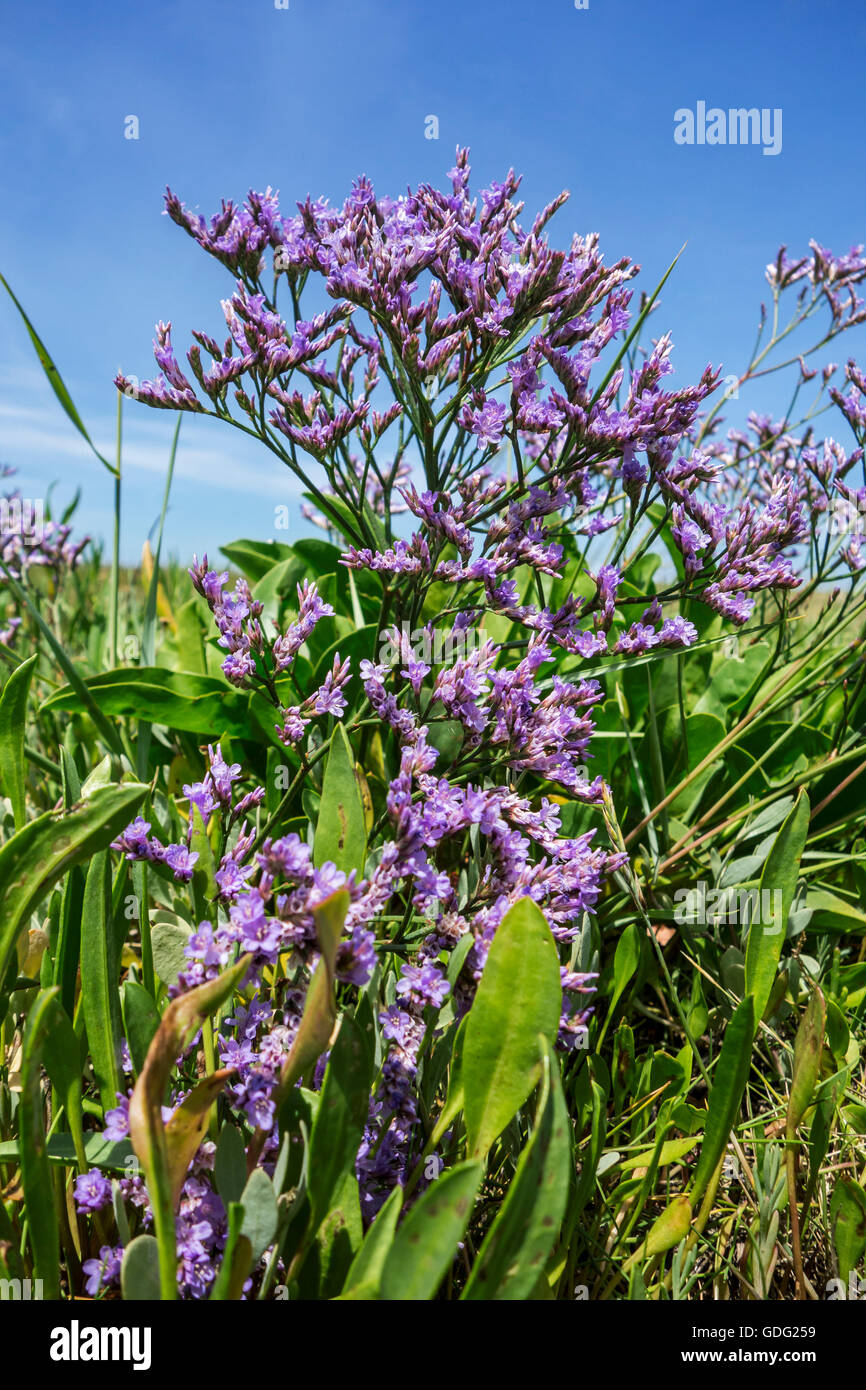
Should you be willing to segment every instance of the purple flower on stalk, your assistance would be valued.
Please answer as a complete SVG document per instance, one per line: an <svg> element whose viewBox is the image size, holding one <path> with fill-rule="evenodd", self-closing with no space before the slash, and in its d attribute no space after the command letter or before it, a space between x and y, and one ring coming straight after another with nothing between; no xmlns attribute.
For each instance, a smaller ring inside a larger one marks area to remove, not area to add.
<svg viewBox="0 0 866 1390"><path fill-rule="evenodd" d="M199 856L197 851L190 851L186 845L178 844L171 844L165 847L162 856L163 861L172 871L176 879L181 882L189 882L192 878L193 871Z"/></svg>
<svg viewBox="0 0 866 1390"><path fill-rule="evenodd" d="M100 1210L111 1202L111 1181L98 1169L93 1169L84 1174L80 1175L76 1180L74 1187L74 1198L78 1212L92 1212Z"/></svg>
<svg viewBox="0 0 866 1390"><path fill-rule="evenodd" d="M118 1283L124 1251L123 1246L114 1247L104 1244L100 1249L98 1258L91 1258L82 1262L82 1271L85 1276L85 1290L89 1298L95 1299L102 1290Z"/></svg>
<svg viewBox="0 0 866 1390"><path fill-rule="evenodd" d="M129 1113L130 1097L117 1092L117 1107L105 1111L105 1124L103 1132L105 1138L110 1141L117 1142L129 1136Z"/></svg>
<svg viewBox="0 0 866 1390"><path fill-rule="evenodd" d="M466 405L460 417L460 424L475 435L481 445L486 448L497 448L502 441L509 412L506 405L488 399L474 409Z"/></svg>
<svg viewBox="0 0 866 1390"><path fill-rule="evenodd" d="M397 993L402 997L406 997L421 1005L440 1006L450 991L450 985L439 970L430 963L419 967L406 964L402 968L401 977L397 984Z"/></svg>

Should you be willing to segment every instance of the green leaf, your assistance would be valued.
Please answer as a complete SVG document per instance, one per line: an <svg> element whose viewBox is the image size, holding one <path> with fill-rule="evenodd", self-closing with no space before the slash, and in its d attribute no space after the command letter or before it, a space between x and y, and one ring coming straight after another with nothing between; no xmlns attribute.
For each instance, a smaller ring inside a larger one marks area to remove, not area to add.
<svg viewBox="0 0 866 1390"><path fill-rule="evenodd" d="M795 1038L792 1075L786 1123L786 1136L789 1142L796 1138L797 1129L812 1099L819 1075L826 1019L826 1005L821 991L816 988L809 1000Z"/></svg>
<svg viewBox="0 0 866 1390"><path fill-rule="evenodd" d="M179 973L187 965L186 948L191 933L182 925L170 922L160 921L154 923L151 930L151 943L154 968L160 980L167 986L174 985L177 981Z"/></svg>
<svg viewBox="0 0 866 1390"><path fill-rule="evenodd" d="M849 934L863 934L866 929L866 913L857 905L825 889L810 888L807 895L806 906L812 912L808 927L809 932L822 931L842 932Z"/></svg>
<svg viewBox="0 0 866 1390"><path fill-rule="evenodd" d="M287 545L274 541L242 540L220 547L221 553L246 576L251 583L256 583L264 577L273 566L294 559L292 549ZM302 578L304 574L300 573L298 577Z"/></svg>
<svg viewBox="0 0 866 1390"><path fill-rule="evenodd" d="M679 1138L667 1141L663 1143L657 1157L657 1166L660 1168L677 1162L688 1154L699 1143L697 1135L690 1135L683 1138ZM656 1153L655 1148L643 1150L626 1158L619 1167L622 1172L627 1172L635 1168L647 1168ZM701 1124L705 1117L701 1113Z"/></svg>
<svg viewBox="0 0 866 1390"><path fill-rule="evenodd" d="M103 714L114 719L127 717L167 726L185 732L215 737L227 735L241 739L250 735L249 695L232 687L221 678L158 667L138 667L112 670L91 678L83 683L86 693ZM40 708L45 711L80 712L89 707L81 692L66 685L47 698Z"/></svg>
<svg viewBox="0 0 866 1390"><path fill-rule="evenodd" d="M641 1262L675 1247L688 1235L691 1226L692 1214L692 1204L686 1195L681 1194L674 1198L655 1221L641 1247L626 1263L625 1268L630 1268L632 1264Z"/></svg>
<svg viewBox="0 0 866 1390"><path fill-rule="evenodd" d="M0 695L0 776L4 790L12 804L15 828L21 831L26 819L25 796L25 724L27 700L34 669L38 658L36 653L13 671L7 680Z"/></svg>
<svg viewBox="0 0 866 1390"><path fill-rule="evenodd" d="M613 990L608 1012L609 1018L613 1015L618 1002L637 970L640 962L642 929L637 923L632 922L622 932L615 951L613 967Z"/></svg>
<svg viewBox="0 0 866 1390"><path fill-rule="evenodd" d="M386 1257L381 1280L381 1298L387 1301L429 1301L434 1297L454 1258L469 1221L475 1197L483 1172L483 1164L470 1160L457 1165L437 1178L406 1217Z"/></svg>
<svg viewBox="0 0 866 1390"><path fill-rule="evenodd" d="M846 1285L851 1272L857 1267L866 1249L866 1191L851 1178L843 1177L837 1180L831 1201L830 1211L835 1249L841 1278Z"/></svg>
<svg viewBox="0 0 866 1390"><path fill-rule="evenodd" d="M95 456L113 475L117 476L117 470L95 447L54 362L24 310L5 278L0 273L0 281L15 305L24 324L46 377L62 408L76 429L88 444Z"/></svg>
<svg viewBox="0 0 866 1390"><path fill-rule="evenodd" d="M132 1147L128 1140L116 1141L106 1140L102 1132L92 1132L87 1135L84 1146L87 1169L97 1167L103 1170L123 1172L133 1152ZM59 1166L69 1167L79 1160L72 1134L54 1134L47 1140L46 1153L49 1162ZM0 1163L19 1162L21 1157L21 1146L19 1140L10 1140L0 1143Z"/></svg>
<svg viewBox="0 0 866 1390"><path fill-rule="evenodd" d="M59 1228L47 1152L40 1070L46 1033L56 1019L56 989L40 993L31 1007L24 1032L21 1065L21 1088L19 1108L19 1135L22 1183L29 1224L29 1235L33 1256L35 1278L42 1280L44 1297L54 1300L60 1297L59 1264Z"/></svg>
<svg viewBox="0 0 866 1390"><path fill-rule="evenodd" d="M208 904L216 898L218 891L215 876L217 867L213 851L199 805L192 803L192 831L190 839L190 850L199 855L193 871L193 887L202 911L202 919Z"/></svg>
<svg viewBox="0 0 866 1390"><path fill-rule="evenodd" d="M537 1039L540 1033L553 1045L558 1031L562 999L558 952L544 915L532 900L524 897L510 908L496 931L473 1006L467 1021L463 1051L464 1110L470 1154L482 1158L537 1084L542 1069Z"/></svg>
<svg viewBox="0 0 866 1390"><path fill-rule="evenodd" d="M303 1290L308 1268L316 1281L319 1299L326 1300L338 1297L345 1285L347 1274L364 1238L364 1228L361 1210L359 1185L352 1167L345 1170L331 1200L328 1211L319 1228L299 1279L299 1291Z"/></svg>
<svg viewBox="0 0 866 1390"><path fill-rule="evenodd" d="M543 1071L535 1125L505 1199L480 1249L462 1297L467 1300L496 1300L525 1301L530 1297L558 1237L567 1203L572 1167L571 1126L562 1092L558 1062L548 1043L542 1039Z"/></svg>
<svg viewBox="0 0 866 1390"><path fill-rule="evenodd" d="M252 1248L249 1238L243 1232L245 1213L243 1205L239 1203L231 1203L228 1207L228 1234L219 1274L212 1287L209 1301L239 1301L252 1264Z"/></svg>
<svg viewBox="0 0 866 1390"><path fill-rule="evenodd" d="M147 1053L160 1021L160 1015L148 991L138 982L128 979L124 984L121 996L121 1009L125 1033L136 1076L140 1073L145 1061Z"/></svg>
<svg viewBox="0 0 866 1390"><path fill-rule="evenodd" d="M746 996L740 1003L727 1025L721 1051L714 1071L702 1146L697 1166L690 1190L692 1206L699 1201L726 1149L731 1131L735 1125L749 1073L754 1032L754 1005L751 996Z"/></svg>
<svg viewBox="0 0 866 1390"><path fill-rule="evenodd" d="M789 912L796 891L800 860L808 833L810 813L809 801L805 791L801 790L794 807L782 825L770 850L759 884L761 908L750 925L745 962L745 989L754 1006L754 1027L756 1031L768 1004L785 936ZM775 905L776 911L771 907L765 917L764 902Z"/></svg>
<svg viewBox="0 0 866 1390"><path fill-rule="evenodd" d="M155 1232L160 1248L160 1285L162 1299L177 1298L175 1226L175 1206L173 1196L173 1179L162 1112L163 1097L176 1059L207 1018L230 997L249 969L250 957L246 954L233 966L214 979L176 998L168 1007L162 1018L135 1086L130 1104L129 1123L132 1145L144 1169L154 1217Z"/></svg>
<svg viewBox="0 0 866 1390"><path fill-rule="evenodd" d="M160 1301L160 1289L158 1249L157 1239L150 1235L139 1235L132 1240L125 1250L121 1267L121 1290L124 1301Z"/></svg>
<svg viewBox="0 0 866 1390"><path fill-rule="evenodd" d="M313 858L317 868L330 861L347 874L354 869L358 878L362 878L366 857L366 830L363 804L356 776L354 756L342 723L334 729L324 775L319 816L314 839Z"/></svg>
<svg viewBox="0 0 866 1390"><path fill-rule="evenodd" d="M327 1213L334 1194L346 1173L352 1171L369 1113L369 1098L372 1079L372 1060L366 1037L350 1015L343 1012L336 1040L331 1050L322 1086L321 1098L310 1137L308 1191L310 1206L310 1235L316 1231Z"/></svg>
<svg viewBox="0 0 866 1390"><path fill-rule="evenodd" d="M29 922L30 915L42 897L71 867L103 849L123 830L146 795L148 788L137 783L95 792L87 802L64 813L50 812L29 823L9 840L0 851L0 983L15 955L17 939Z"/></svg>
<svg viewBox="0 0 866 1390"><path fill-rule="evenodd" d="M377 1215L352 1263L345 1281L342 1297L362 1297L366 1299L377 1298L386 1259L393 1243L403 1199L403 1189L398 1184L391 1192Z"/></svg>
<svg viewBox="0 0 866 1390"><path fill-rule="evenodd" d="M247 1179L246 1155L243 1137L239 1129L231 1123L225 1123L221 1128L216 1148L214 1171L217 1190L227 1208L232 1203L240 1202Z"/></svg>
<svg viewBox="0 0 866 1390"><path fill-rule="evenodd" d="M274 1240L277 1230L279 1214L273 1183L263 1169L257 1168L250 1174L241 1198L244 1214L242 1232L248 1238L251 1248L251 1267L255 1265Z"/></svg>
<svg viewBox="0 0 866 1390"><path fill-rule="evenodd" d="M278 1095L278 1102L328 1046L336 1021L334 972L337 949L350 900L349 895L345 890L338 890L323 901L313 912L321 952L321 956L308 988L300 1025L282 1070Z"/></svg>
<svg viewBox="0 0 866 1390"><path fill-rule="evenodd" d="M63 1106L79 1166L84 1172L88 1166L83 1129L81 1044L58 996L59 988L55 987L45 993L51 996L45 1003L42 1030L42 1061Z"/></svg>
<svg viewBox="0 0 866 1390"><path fill-rule="evenodd" d="M120 964L115 935L112 930L111 897L111 867L108 850L102 850L92 858L87 874L82 911L81 947L81 971L82 1003L91 1058L104 1111L115 1107L117 1094L123 1090L119 1060L121 1028L121 1015L118 979Z"/></svg>

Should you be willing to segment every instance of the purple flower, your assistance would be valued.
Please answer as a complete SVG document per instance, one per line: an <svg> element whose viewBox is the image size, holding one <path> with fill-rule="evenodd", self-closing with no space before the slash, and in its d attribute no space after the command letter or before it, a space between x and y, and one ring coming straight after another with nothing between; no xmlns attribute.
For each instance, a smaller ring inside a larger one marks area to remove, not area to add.
<svg viewBox="0 0 866 1390"><path fill-rule="evenodd" d="M397 993L414 1001L421 1005L428 1004L438 1008L444 1001L450 990L450 985L439 970L431 964L419 967L406 964L402 968L401 977L397 984Z"/></svg>
<svg viewBox="0 0 866 1390"><path fill-rule="evenodd" d="M75 1179L74 1196L78 1212L91 1212L100 1210L111 1202L111 1183L99 1169L93 1169Z"/></svg>
<svg viewBox="0 0 866 1390"><path fill-rule="evenodd" d="M86 1275L85 1290L89 1298L96 1298L101 1291L118 1283L124 1250L122 1246L112 1247L104 1244L100 1249L98 1258L91 1258L82 1262L82 1272Z"/></svg>
<svg viewBox="0 0 866 1390"><path fill-rule="evenodd" d="M172 871L177 881L186 882L191 880L194 867L199 857L198 852L189 850L186 845L178 844L171 844L165 847L162 857L163 860Z"/></svg>
<svg viewBox="0 0 866 1390"><path fill-rule="evenodd" d="M117 1092L118 1106L105 1112L104 1137L108 1140L114 1142L120 1141L129 1135L129 1111L130 1097Z"/></svg>
<svg viewBox="0 0 866 1390"><path fill-rule="evenodd" d="M467 406L461 416L460 423L474 434L483 447L498 447L502 440L509 411L507 406L492 400L487 400L474 410Z"/></svg>

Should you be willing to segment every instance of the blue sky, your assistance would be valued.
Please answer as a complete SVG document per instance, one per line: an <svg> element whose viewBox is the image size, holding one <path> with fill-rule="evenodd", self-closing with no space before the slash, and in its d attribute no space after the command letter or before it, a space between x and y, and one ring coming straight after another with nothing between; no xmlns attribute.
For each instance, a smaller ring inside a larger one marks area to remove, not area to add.
<svg viewBox="0 0 866 1390"><path fill-rule="evenodd" d="M339 201L361 171L384 193L444 177L458 143L471 145L475 185L500 177L510 164L521 172L528 213L566 187L572 195L550 234L566 245L574 231L599 231L608 261L627 253L644 267L637 285L651 290L683 242L689 243L654 319L654 332L672 330L678 376L691 379L710 360L736 372L752 347L766 264L782 241L796 252L813 236L838 252L866 239L866 191L862 177L862 73L866 39L866 7L846 0L737 0L712 6L663 0L593 0L581 11L569 0L292 0L281 10L270 0L177 0L124 6L44 0L38 5L0 4L0 266L43 336L98 446L113 450L116 370L149 376L153 323L171 318L178 349L186 349L190 327L218 330L230 278L160 212L165 184L208 216L227 198L272 184L287 208L309 192ZM271 454L214 422L185 418L166 543L179 558L243 535L273 535L274 507L295 495L291 480ZM50 393L11 303L0 302L0 459L17 466L24 495L37 496L56 478L58 500L84 488L78 524L97 536L110 530L111 480L77 438ZM124 560L134 561L158 514L173 417L130 403L125 412ZM673 138L675 109L707 106L782 108L784 141L778 156L764 156L759 146L677 146ZM780 404L770 393L738 402L742 409ZM139 140L123 138L128 115L139 117ZM424 138L428 115L438 116L439 140Z"/></svg>

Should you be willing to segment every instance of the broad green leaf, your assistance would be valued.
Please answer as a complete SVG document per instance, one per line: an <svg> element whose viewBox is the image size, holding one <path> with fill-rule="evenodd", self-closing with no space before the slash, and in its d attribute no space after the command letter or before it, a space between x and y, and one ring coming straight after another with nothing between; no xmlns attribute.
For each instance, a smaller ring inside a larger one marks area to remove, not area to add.
<svg viewBox="0 0 866 1390"><path fill-rule="evenodd" d="M618 1002L637 970L640 962L642 930L638 923L632 922L624 930L617 944L613 966L613 990L607 1016L612 1016Z"/></svg>
<svg viewBox="0 0 866 1390"><path fill-rule="evenodd" d="M750 925L745 962L745 989L754 1006L754 1027L756 1031L768 1004L785 936L789 911L795 895L801 857L808 833L810 813L809 799L802 789L794 807L782 825L770 850L759 884L761 908ZM764 902L771 905L765 915Z"/></svg>
<svg viewBox="0 0 866 1390"><path fill-rule="evenodd" d="M81 946L81 971L82 1003L91 1058L104 1110L115 1107L117 1094L122 1091L122 1075L119 1061L121 1028L119 986L119 961L111 914L111 867L108 850L102 850L94 856L88 869L82 911Z"/></svg>
<svg viewBox="0 0 866 1390"><path fill-rule="evenodd" d="M274 541L264 541L243 539L220 547L221 553L253 583L258 583L275 565L294 559L292 549L287 545ZM302 579L304 575L303 570L299 569L298 579Z"/></svg>
<svg viewBox="0 0 866 1390"><path fill-rule="evenodd" d="M147 793L147 787L136 783L95 792L87 802L64 813L50 812L29 823L9 840L0 851L0 983L14 958L18 935L28 924L31 913L45 893L74 865L85 861L108 845L126 826Z"/></svg>
<svg viewBox="0 0 866 1390"><path fill-rule="evenodd" d="M462 1063L465 1117L470 1155L482 1158L537 1084L541 1069L538 1039L540 1033L553 1045L558 1031L562 998L558 952L550 929L539 907L527 897L514 904L505 915L491 943L482 978L466 1026Z"/></svg>
<svg viewBox="0 0 866 1390"><path fill-rule="evenodd" d="M810 888L807 895L806 905L812 912L808 927L809 932L831 931L862 935L866 929L866 912L856 904L825 889L816 889Z"/></svg>
<svg viewBox="0 0 866 1390"><path fill-rule="evenodd" d="M250 737L249 695L232 687L222 679L190 672L180 672L158 667L138 667L113 670L88 679L84 684L91 701L95 701L102 714L113 719L127 717L168 726L178 730L216 738L225 734L237 738ZM44 700L41 709L68 713L83 711L88 707L80 692L67 685Z"/></svg>
<svg viewBox="0 0 866 1390"><path fill-rule="evenodd" d="M377 1297L385 1262L394 1239L403 1199L403 1189L398 1184L392 1191L379 1211L350 1267L344 1286L342 1298L359 1296L370 1299Z"/></svg>
<svg viewBox="0 0 866 1390"><path fill-rule="evenodd" d="M86 1168L97 1168L112 1172L123 1172L134 1152L128 1140L116 1141L106 1140L102 1131L88 1133L84 1145L84 1153L87 1161ZM79 1160L72 1134L54 1134L47 1140L46 1153L49 1162L59 1166L68 1167L74 1165ZM21 1157L21 1146L18 1139L0 1142L0 1163L19 1162Z"/></svg>
<svg viewBox="0 0 866 1390"><path fill-rule="evenodd" d="M343 1012L336 1040L331 1050L322 1086L321 1099L310 1135L308 1193L310 1204L310 1234L314 1233L326 1216L334 1194L346 1173L353 1170L354 1162L368 1118L372 1063L366 1037L350 1015Z"/></svg>
<svg viewBox="0 0 866 1390"><path fill-rule="evenodd" d="M179 972L187 966L186 948L189 941L190 933L183 925L175 922L158 921L154 923L151 929L151 944L154 968L158 977L167 987L177 983Z"/></svg>
<svg viewBox="0 0 866 1390"><path fill-rule="evenodd" d="M839 1267L839 1275L846 1285L850 1274L859 1264L866 1250L866 1191L851 1178L842 1177L837 1180L833 1193L830 1211L835 1249Z"/></svg>
<svg viewBox="0 0 866 1390"><path fill-rule="evenodd" d="M246 1155L243 1137L240 1131L233 1123L223 1123L217 1142L214 1164L214 1173L218 1193L227 1207L232 1203L240 1202L247 1179Z"/></svg>
<svg viewBox="0 0 866 1390"><path fill-rule="evenodd" d="M534 1128L503 1203L484 1240L463 1293L463 1299L527 1301L558 1238L567 1203L572 1167L572 1135L559 1075L559 1063L545 1039L538 1040L543 1056L543 1074Z"/></svg>
<svg viewBox="0 0 866 1390"><path fill-rule="evenodd" d="M303 1289L307 1265L315 1274L319 1299L326 1300L338 1297L345 1285L347 1274L364 1238L364 1228L361 1210L359 1185L353 1167L345 1170L331 1200L329 1209L318 1230L299 1281L299 1289Z"/></svg>
<svg viewBox="0 0 866 1390"><path fill-rule="evenodd" d="M37 658L36 653L13 671L7 680L0 695L0 776L4 790L12 804L15 828L19 832L25 824L25 724L27 700Z"/></svg>
<svg viewBox="0 0 866 1390"><path fill-rule="evenodd" d="M137 1235L125 1249L121 1269L121 1292L125 1301L159 1301L161 1296L160 1287L158 1244L153 1235Z"/></svg>
<svg viewBox="0 0 866 1390"><path fill-rule="evenodd" d="M276 1234L279 1218L276 1194L271 1180L262 1168L256 1168L250 1175L240 1200L244 1211L242 1233L249 1239L251 1250L251 1265L255 1265L268 1247L272 1244Z"/></svg>
<svg viewBox="0 0 866 1390"><path fill-rule="evenodd" d="M97 790L112 785L113 780L112 760L111 755L106 755L85 779L81 786L81 798L86 800Z"/></svg>
<svg viewBox="0 0 866 1390"><path fill-rule="evenodd" d="M751 996L746 996L740 1003L727 1025L720 1054L714 1070L701 1151L690 1190L692 1205L696 1205L706 1188L727 1147L731 1130L735 1125L750 1069L752 1044L754 1036L754 1005Z"/></svg>
<svg viewBox="0 0 866 1390"><path fill-rule="evenodd" d="M126 979L121 995L121 1008L124 1030L133 1064L135 1075L139 1074L145 1062L148 1050L159 1024L160 1016L155 1004L147 990L135 980Z"/></svg>
<svg viewBox="0 0 866 1390"><path fill-rule="evenodd" d="M85 884L84 868L75 864L70 870L63 886L60 910L60 920L55 949L55 961L53 982L60 986L62 1004L71 1017L74 1013L80 963L81 931Z"/></svg>
<svg viewBox="0 0 866 1390"><path fill-rule="evenodd" d="M215 878L217 867L205 824L199 806L192 804L192 831L190 839L190 850L197 854L198 858L193 871L193 886L202 910L206 911L210 902L217 897L218 889Z"/></svg>
<svg viewBox="0 0 866 1390"><path fill-rule="evenodd" d="M483 1163L470 1160L457 1165L435 1180L406 1217L386 1257L381 1280L381 1299L388 1301L429 1301L433 1298L454 1259L470 1218L474 1201L483 1173Z"/></svg>
<svg viewBox="0 0 866 1390"><path fill-rule="evenodd" d="M363 875L366 853L366 830L363 804L356 776L354 756L342 724L337 724L334 730L324 775L320 811L315 834L313 855L316 868L330 861L347 874L354 869L359 880Z"/></svg>

